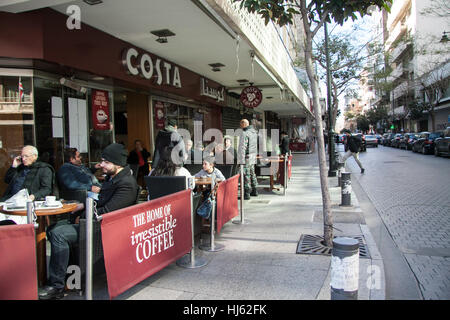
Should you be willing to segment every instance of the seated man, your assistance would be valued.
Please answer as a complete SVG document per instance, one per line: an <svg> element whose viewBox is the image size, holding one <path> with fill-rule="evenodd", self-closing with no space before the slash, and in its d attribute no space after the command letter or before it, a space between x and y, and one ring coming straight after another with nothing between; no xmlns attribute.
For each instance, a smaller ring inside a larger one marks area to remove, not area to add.
<svg viewBox="0 0 450 320"><path fill-rule="evenodd" d="M99 215L134 205L136 202L139 188L129 168L126 163L128 153L124 146L120 144L114 143L105 148L102 153L102 159L100 166L107 177L106 181L102 185L97 203L97 212ZM49 299L62 298L65 284L65 276L69 261L70 247L78 241L79 227L79 219L76 219L75 223L71 224L68 220L62 220L47 229L47 235L51 244L51 255L49 269L49 276L48 285L39 291L39 299ZM84 209L84 204L79 204L75 212Z"/></svg>
<svg viewBox="0 0 450 320"><path fill-rule="evenodd" d="M44 162L37 161L38 157L38 150L33 146L27 145L22 148L21 155L14 158L12 165L6 173L4 180L8 185L8 186L0 201L4 201L16 194L19 190L26 188L29 194L29 200L39 200L43 199L47 196L52 194L53 188L54 170L52 166Z"/></svg>
<svg viewBox="0 0 450 320"><path fill-rule="evenodd" d="M100 184L97 179L89 169L82 165L82 158L79 151L75 148L67 148L64 152L64 158L65 162L57 172L57 177L60 187L69 190L76 190L83 189L97 193L101 192L100 191Z"/></svg>

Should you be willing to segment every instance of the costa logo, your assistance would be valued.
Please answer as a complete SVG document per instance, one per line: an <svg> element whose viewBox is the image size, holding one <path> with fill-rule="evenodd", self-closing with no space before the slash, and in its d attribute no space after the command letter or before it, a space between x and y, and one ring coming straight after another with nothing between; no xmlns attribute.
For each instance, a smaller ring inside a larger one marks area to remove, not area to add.
<svg viewBox="0 0 450 320"><path fill-rule="evenodd" d="M245 107L252 108L256 108L262 101L262 92L257 87L253 86L249 86L245 88L244 88L241 93L240 100Z"/></svg>

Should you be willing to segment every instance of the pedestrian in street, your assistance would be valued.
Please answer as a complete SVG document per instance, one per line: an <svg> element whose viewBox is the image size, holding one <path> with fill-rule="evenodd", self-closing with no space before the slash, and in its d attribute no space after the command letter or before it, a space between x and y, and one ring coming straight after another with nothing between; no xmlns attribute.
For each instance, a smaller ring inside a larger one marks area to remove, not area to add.
<svg viewBox="0 0 450 320"><path fill-rule="evenodd" d="M257 188L258 184L255 172L255 168L257 152L257 132L247 119L242 119L240 122L240 127L242 131L239 142L238 155L238 164L244 164L244 199L249 200L251 196L258 196Z"/></svg>
<svg viewBox="0 0 450 320"><path fill-rule="evenodd" d="M345 163L347 159L351 156L353 156L353 157L360 168L362 175L365 171L365 169L364 169L362 164L359 159L359 152L361 147L362 141L356 136L352 136L350 131L346 130L345 132L346 136L346 142L347 150L343 157L341 162Z"/></svg>
<svg viewBox="0 0 450 320"><path fill-rule="evenodd" d="M103 183L99 195L99 199L96 203L97 213L100 215L123 208L134 205L137 199L139 189L129 167L126 162L128 153L124 146L120 144L114 143L106 147L102 152L101 156L102 160L100 165L104 173L108 176L107 180ZM51 226L47 230L47 236L51 244L51 254L49 268L49 278L46 286L39 291L39 299L45 300L62 298L64 294L65 278L69 260L70 251L74 244L78 243L79 231L79 218L72 220L61 220ZM84 204L80 202L72 214L77 214L76 212L84 212Z"/></svg>
<svg viewBox="0 0 450 320"><path fill-rule="evenodd" d="M162 130L158 132L155 142L155 148L152 166L156 167L160 158L166 147L170 147L173 148L172 159L174 163L179 164L183 164L185 160L186 156L185 143L181 136L177 131L177 124L176 120L171 118L167 122L166 127Z"/></svg>

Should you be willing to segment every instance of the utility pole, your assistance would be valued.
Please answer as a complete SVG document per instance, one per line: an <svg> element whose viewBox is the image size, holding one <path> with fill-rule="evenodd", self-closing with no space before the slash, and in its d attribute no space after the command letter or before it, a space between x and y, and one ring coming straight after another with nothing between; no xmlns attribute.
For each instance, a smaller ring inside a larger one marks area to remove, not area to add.
<svg viewBox="0 0 450 320"><path fill-rule="evenodd" d="M325 52L326 56L327 76L327 94L328 116L328 144L329 162L329 166L328 177L335 177L337 170L337 165L335 159L335 155L334 132L332 124L333 123L332 118L332 114L333 114L332 110L331 91L331 80L330 59L329 52L328 39L327 22L324 23L325 41Z"/></svg>

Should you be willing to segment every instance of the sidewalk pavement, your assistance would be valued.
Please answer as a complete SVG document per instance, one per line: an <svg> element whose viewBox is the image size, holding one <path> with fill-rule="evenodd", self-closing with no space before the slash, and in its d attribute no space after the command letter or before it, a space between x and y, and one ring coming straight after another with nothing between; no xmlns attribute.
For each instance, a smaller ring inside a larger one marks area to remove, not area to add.
<svg viewBox="0 0 450 320"><path fill-rule="evenodd" d="M164 269L131 288L115 299L122 300L252 300L266 299L271 300L330 300L330 279L331 255L296 254L298 242L302 234L323 236L322 202L317 154L296 153L293 157L292 176L285 195L282 188L271 192L263 190L263 185L269 186L268 178L261 182L259 189L259 196L246 201L244 205L246 224L233 224L230 220L215 237L215 243L225 245L225 250L217 252L208 252L196 249L196 253L209 261L206 266L194 269L182 268L173 263ZM352 207L340 207L341 199L341 191L337 184L337 176L328 179L332 203L334 236L363 236L371 257L359 259L359 279L358 300L385 300L385 286L383 262L372 236L366 224L357 199L353 191L351 197ZM109 299L106 282L106 275L94 278L93 299ZM63 299L84 299L75 293L69 293ZM209 243L209 235L202 233L202 240Z"/></svg>

